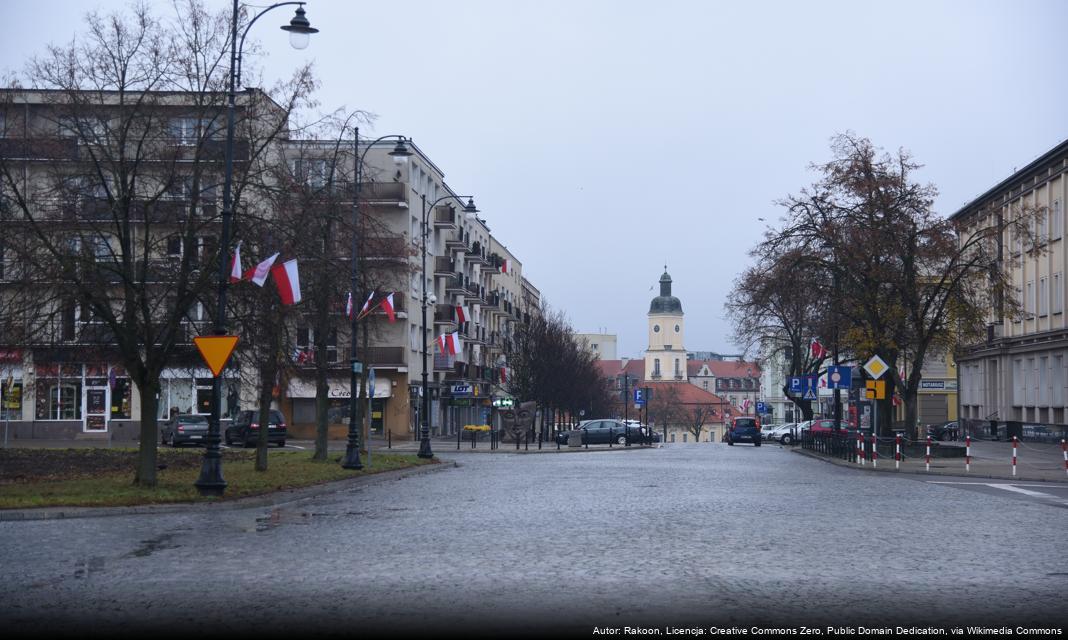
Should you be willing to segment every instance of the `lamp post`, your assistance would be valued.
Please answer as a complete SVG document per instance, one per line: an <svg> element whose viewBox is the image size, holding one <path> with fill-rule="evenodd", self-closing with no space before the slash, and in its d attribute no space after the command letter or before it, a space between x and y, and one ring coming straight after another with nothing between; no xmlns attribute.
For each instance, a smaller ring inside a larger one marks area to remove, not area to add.
<svg viewBox="0 0 1068 640"><path fill-rule="evenodd" d="M427 238L429 231L429 222L428 215L438 203L452 198L462 203L462 198L468 198L468 203L464 207L464 211L468 219L473 219L478 212L471 196L459 196L450 194L436 199L428 205L425 194L421 196L422 206L422 269L421 273L422 285L422 323L421 327L422 337L422 398L420 416L420 445L417 457L429 459L433 457L430 441L429 430L428 352L427 327L427 313L428 297L426 287L426 272Z"/></svg>
<svg viewBox="0 0 1068 640"><path fill-rule="evenodd" d="M346 454L342 462L342 468L358 470L363 468L359 453L359 426L357 418L358 408L358 379L362 371L362 366L357 357L358 312L355 307L358 300L358 241L359 199L361 188L363 162L366 155L378 142L393 138L398 140L394 148L389 154L397 165L405 163L412 154L407 146L405 137L393 134L380 137L368 143L362 155L359 151L359 127L354 127L353 155L354 159L354 186L353 195L350 294L353 305L350 328L351 347L350 358L350 406L349 425Z"/></svg>
<svg viewBox="0 0 1068 640"><path fill-rule="evenodd" d="M274 4L262 10L246 25L239 42L237 36L239 9L239 0L234 0L231 21L231 43L228 95L225 158L218 283L218 303L214 326L214 335L226 335L226 297L230 257L229 246L233 209L232 194L236 101L236 88L240 81L240 67L244 41L252 25L264 14L280 6L298 5L294 16L288 25L280 28L289 32L291 45L298 49L307 47L310 35L319 31L311 27L303 9L304 2L285 2ZM195 484L200 494L206 496L222 496L227 485L221 473L220 428L222 393L222 373L214 377L208 433L205 442L206 446L200 474Z"/></svg>

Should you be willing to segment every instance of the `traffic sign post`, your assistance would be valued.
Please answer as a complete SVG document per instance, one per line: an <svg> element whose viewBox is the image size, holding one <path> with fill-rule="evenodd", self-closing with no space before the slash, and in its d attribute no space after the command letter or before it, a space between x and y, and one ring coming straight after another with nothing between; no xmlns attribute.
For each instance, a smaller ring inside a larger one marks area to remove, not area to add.
<svg viewBox="0 0 1068 640"><path fill-rule="evenodd" d="M633 394L634 404L639 407L644 406L646 402L644 395L644 390L641 388L635 388Z"/></svg>
<svg viewBox="0 0 1068 640"><path fill-rule="evenodd" d="M238 336L221 335L223 336L196 336L193 340L204 361L212 372L214 376L218 377L230 358L238 340Z"/></svg>
<svg viewBox="0 0 1068 640"><path fill-rule="evenodd" d="M850 389L852 380L851 374L852 372L851 368L846 366L830 366L827 374L828 388L833 390L838 389Z"/></svg>

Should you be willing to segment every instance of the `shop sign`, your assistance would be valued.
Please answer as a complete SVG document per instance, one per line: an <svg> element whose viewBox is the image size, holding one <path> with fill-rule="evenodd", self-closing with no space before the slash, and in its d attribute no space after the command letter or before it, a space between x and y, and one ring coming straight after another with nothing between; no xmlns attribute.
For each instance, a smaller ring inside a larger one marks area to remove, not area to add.
<svg viewBox="0 0 1068 640"><path fill-rule="evenodd" d="M468 407L472 406L472 398L453 398L450 403L451 406L460 407Z"/></svg>
<svg viewBox="0 0 1068 640"><path fill-rule="evenodd" d="M514 407L514 399L510 398L494 398L492 401L492 406L497 407Z"/></svg>
<svg viewBox="0 0 1068 640"><path fill-rule="evenodd" d="M472 385L468 384L456 384L452 386L451 392L453 396L470 396L473 392Z"/></svg>

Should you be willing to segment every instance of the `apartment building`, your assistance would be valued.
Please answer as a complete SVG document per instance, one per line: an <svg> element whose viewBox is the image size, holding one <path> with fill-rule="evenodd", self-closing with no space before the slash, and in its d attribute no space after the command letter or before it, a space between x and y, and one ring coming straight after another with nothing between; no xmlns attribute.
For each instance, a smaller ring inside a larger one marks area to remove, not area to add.
<svg viewBox="0 0 1068 640"><path fill-rule="evenodd" d="M996 254L1000 264L1008 270L1024 313L1011 318L997 299L992 301L986 338L981 343L962 345L955 356L959 378L960 419L973 428L998 428L1003 436L1007 425L1016 435L1063 437L1068 419L1064 411L1068 400L1068 326L1065 318L1066 276L1068 269L1068 253L1065 249L1064 209L1068 194L1068 141L1061 143L983 193L951 216L964 239L976 230L1006 223L1030 212L1040 213L1029 222L1031 233L1013 233L1011 226L999 236Z"/></svg>
<svg viewBox="0 0 1068 640"><path fill-rule="evenodd" d="M577 343L599 360L613 360L617 359L617 335L604 333L575 333L574 338Z"/></svg>
<svg viewBox="0 0 1068 640"><path fill-rule="evenodd" d="M369 386L370 421L377 433L411 434L417 423L422 377L422 290L425 281L428 301L426 329L432 425L439 434L491 419L492 399L503 395L503 346L538 291L522 276L522 263L492 236L486 219L463 215L465 204L443 180L444 174L414 143L409 163L397 166L389 155L395 140L361 147L360 216L366 220L360 284L381 297L393 292L394 323L380 308L361 320L358 356L374 374L374 384ZM144 161L166 179L135 194L153 238L143 256L150 272L189 262L209 286L182 321L174 353L164 370L157 399L160 419L174 412L209 413L213 379L192 344L192 337L209 332L214 301L219 230L216 216L222 176L224 95L161 93L141 103L139 117L153 128L151 153ZM0 418L10 421L12 437L64 438L105 433L119 439L137 435L142 398L119 362L113 338L85 306L73 300L41 309L50 332L20 333L10 305L0 308L0 374L4 391ZM106 214L107 188L81 177L94 169L89 157L112 146L126 107L109 103L107 94L66 95L7 90L0 111L0 160L6 173L0 212L8 220L13 197L29 198L33 212L60 230L77 229L80 253L89 265L105 267L116 254L114 236L93 226L92 216ZM259 156L252 158L252 141L238 137L235 158L238 172L255 163L261 179L283 187L272 174L334 194L329 205L351 211L354 158L350 141L291 140L282 109L258 90L242 92L237 115L243 131L275 127L276 136ZM326 336L315 336L307 304L295 306L290 331L295 362L276 386L275 405L285 413L295 437L312 434L315 420L315 345L326 343L331 435L344 437L349 407L349 321L343 310L349 269L337 275L338 301ZM223 415L255 405L258 382L249 367L241 367L241 347L224 375ZM22 273L9 233L0 242L0 280L10 292ZM250 211L269 216L272 204L252 187L243 192L236 219ZM461 346L456 354L444 354L436 347L438 334L458 332ZM331 247L342 262L348 258L348 247ZM303 215L320 215L323 204L312 204ZM428 206L426 228L422 226L424 198ZM245 252L244 263L263 258ZM421 257L425 230L426 270Z"/></svg>

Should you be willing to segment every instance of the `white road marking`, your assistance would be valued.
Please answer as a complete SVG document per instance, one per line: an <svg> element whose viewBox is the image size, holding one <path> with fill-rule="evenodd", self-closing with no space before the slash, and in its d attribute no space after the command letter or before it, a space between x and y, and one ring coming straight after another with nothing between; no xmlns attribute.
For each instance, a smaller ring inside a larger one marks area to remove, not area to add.
<svg viewBox="0 0 1068 640"><path fill-rule="evenodd" d="M928 481L928 483L935 484L948 484L963 485L984 486L1016 493L1043 500L1044 502L1056 504L1068 507L1068 500L1064 499L1052 494L1023 488L1024 487L1035 487L1049 489L1049 485L1038 485L1028 484L1022 485L1002 483L960 482L938 481Z"/></svg>
<svg viewBox="0 0 1068 640"><path fill-rule="evenodd" d="M284 449L285 448L292 448L300 450L304 450L306 448L301 446L295 445L285 445Z"/></svg>

